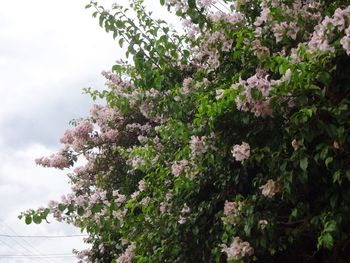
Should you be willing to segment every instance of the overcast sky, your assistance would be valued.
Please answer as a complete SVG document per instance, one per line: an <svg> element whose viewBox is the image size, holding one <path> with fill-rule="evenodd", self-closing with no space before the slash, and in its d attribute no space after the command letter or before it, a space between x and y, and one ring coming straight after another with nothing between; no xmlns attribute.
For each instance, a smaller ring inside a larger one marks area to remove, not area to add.
<svg viewBox="0 0 350 263"><path fill-rule="evenodd" d="M19 221L17 217L21 211L45 205L52 199L59 200L61 195L70 192L66 175L67 171L60 171L38 167L34 163L35 158L48 155L59 150L59 140L71 119L86 116L92 104L91 98L81 94L84 87L102 88L105 81L99 72L109 70L116 60L122 57L122 53L113 38L98 26L98 20L91 17L92 11L83 9L88 0L0 0L0 118L0 235L59 235L80 234L74 228L58 223L26 226L23 221ZM9 238L0 236L0 262L77 262L74 258L67 257L44 259L31 258L25 255L71 254L72 248L79 249L85 247L80 238L49 239ZM158 0L150 0L147 5L154 10L157 16L166 16L166 12L158 7ZM112 0L99 1L110 7ZM8 258L15 255L22 255L22 258Z"/></svg>

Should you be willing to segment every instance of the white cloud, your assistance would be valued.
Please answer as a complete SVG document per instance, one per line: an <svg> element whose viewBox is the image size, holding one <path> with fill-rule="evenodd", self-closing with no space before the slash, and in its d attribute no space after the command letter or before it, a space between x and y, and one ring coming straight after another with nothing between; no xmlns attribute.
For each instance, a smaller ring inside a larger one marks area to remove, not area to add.
<svg viewBox="0 0 350 263"><path fill-rule="evenodd" d="M87 115L92 102L87 95L81 95L82 88L90 86L97 88L103 87L104 79L100 76L100 72L110 68L118 58L122 57L122 53L112 36L99 27L98 20L91 17L92 10L85 10L84 6L90 1L80 0L14 0L8 1L0 0L0 92L1 96L0 115L0 234L13 234L9 227L21 235L60 235L77 233L73 227L58 223L27 226L16 218L22 210L43 206L51 199L60 199L61 195L69 192L69 185L65 172L36 166L34 162L35 158L51 154L59 149L58 140L68 125L69 120ZM73 248L81 248L85 246L80 238L59 240L37 239L15 239L0 237L0 256L6 254L38 254L38 252L45 254L70 253ZM156 17L178 24L178 21L159 8L158 0L147 0L146 5L153 10ZM42 260L12 258L7 262L76 262L74 259L58 259ZM110 6L113 0L99 1L106 6ZM124 0L117 3L125 3L128 1Z"/></svg>

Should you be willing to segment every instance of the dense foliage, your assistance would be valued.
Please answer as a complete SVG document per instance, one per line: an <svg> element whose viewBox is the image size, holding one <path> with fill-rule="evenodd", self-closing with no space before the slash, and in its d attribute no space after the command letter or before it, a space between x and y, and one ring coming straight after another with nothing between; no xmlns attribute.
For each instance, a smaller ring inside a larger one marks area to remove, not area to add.
<svg viewBox="0 0 350 263"><path fill-rule="evenodd" d="M350 1L276 0L160 0L161 4L181 18L185 33L178 33L163 21L153 19L151 14L145 10L142 0L132 0L129 9L116 5L109 11L92 1L86 8L94 9L93 16L99 18L100 25L113 34L121 46L126 46L128 62L121 61L112 67L112 71L103 73L107 80L106 91L85 90L93 99L100 98L106 100L106 105L94 105L90 116L73 122L74 128L67 130L61 141L64 147L58 154L36 160L40 165L62 169L71 167L81 155L88 161L85 165L68 174L72 184L72 192L60 201L51 201L47 208L26 211L21 215L27 223L40 223L51 215L59 221L70 223L87 232L89 236L85 241L91 244L91 250L76 253L81 262L349 262L350 234L350 111Z"/></svg>

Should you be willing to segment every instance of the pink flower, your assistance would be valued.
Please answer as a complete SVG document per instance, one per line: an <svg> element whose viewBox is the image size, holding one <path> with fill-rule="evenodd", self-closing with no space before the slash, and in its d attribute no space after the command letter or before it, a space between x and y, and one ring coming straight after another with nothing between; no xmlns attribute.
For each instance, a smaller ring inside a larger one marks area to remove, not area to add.
<svg viewBox="0 0 350 263"><path fill-rule="evenodd" d="M181 215L178 221L179 224L185 224L186 222L186 218L182 216Z"/></svg>
<svg viewBox="0 0 350 263"><path fill-rule="evenodd" d="M63 151L59 152L59 153L51 155L50 158L44 157L39 158L35 159L36 164L40 165L44 167L51 167L55 168L60 169L68 168L70 165L69 160Z"/></svg>
<svg viewBox="0 0 350 263"><path fill-rule="evenodd" d="M233 156L236 160L237 161L242 161L248 158L249 158L250 154L250 145L248 143L244 142L243 141L241 145L234 145L231 152Z"/></svg>
<svg viewBox="0 0 350 263"><path fill-rule="evenodd" d="M201 154L206 152L204 140L205 137L203 137L199 138L198 136L191 136L190 145L190 147L192 154L193 157L199 154Z"/></svg>
<svg viewBox="0 0 350 263"><path fill-rule="evenodd" d="M73 131L73 135L78 138L88 138L90 133L92 133L93 129L93 127L92 123L88 120L82 120L78 125Z"/></svg>
<svg viewBox="0 0 350 263"><path fill-rule="evenodd" d="M350 56L350 37L348 36L344 36L340 41L340 43L346 52L348 56L349 54Z"/></svg>
<svg viewBox="0 0 350 263"><path fill-rule="evenodd" d="M182 160L179 162L174 162L172 166L172 172L175 177L177 177L184 171L185 171L188 166L188 161L186 160Z"/></svg>
<svg viewBox="0 0 350 263"><path fill-rule="evenodd" d="M261 191L263 196L270 198L272 198L276 193L280 193L281 192L281 188L279 184L278 184L274 181L271 179L269 179L266 184L262 186L259 188Z"/></svg>
<svg viewBox="0 0 350 263"><path fill-rule="evenodd" d="M186 214L190 213L191 209L188 207L186 203L185 203L182 210L181 211L182 214Z"/></svg>
<svg viewBox="0 0 350 263"><path fill-rule="evenodd" d="M229 260L240 260L245 257L252 256L254 252L254 250L250 245L248 242L244 242L238 237L234 237L234 239L230 246L228 248L226 245L222 245L222 252L225 252L227 255Z"/></svg>
<svg viewBox="0 0 350 263"><path fill-rule="evenodd" d="M208 7L213 4L215 4L216 0L197 0L197 4L200 8L204 8Z"/></svg>
<svg viewBox="0 0 350 263"><path fill-rule="evenodd" d="M230 202L226 200L225 203L224 209L224 213L225 217L222 218L224 224L231 224L233 225L237 224L240 218L241 211L243 207L243 202L239 201L240 202Z"/></svg>
<svg viewBox="0 0 350 263"><path fill-rule="evenodd" d="M133 259L135 255L136 247L135 243L131 243L127 248L124 253L119 256L116 261L116 263L132 263L132 259Z"/></svg>
<svg viewBox="0 0 350 263"><path fill-rule="evenodd" d="M190 86L193 80L192 78L185 78L183 82L183 85L181 90L181 94L186 95L190 93Z"/></svg>
<svg viewBox="0 0 350 263"><path fill-rule="evenodd" d="M72 131L70 130L66 130L63 136L60 140L61 143L66 144L72 144L74 140L74 136Z"/></svg>

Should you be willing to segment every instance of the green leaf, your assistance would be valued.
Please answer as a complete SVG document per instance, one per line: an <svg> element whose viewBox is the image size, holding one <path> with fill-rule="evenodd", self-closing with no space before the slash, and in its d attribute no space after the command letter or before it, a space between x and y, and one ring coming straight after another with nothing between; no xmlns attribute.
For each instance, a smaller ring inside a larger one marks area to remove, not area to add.
<svg viewBox="0 0 350 263"><path fill-rule="evenodd" d="M38 215L34 215L33 218L33 222L36 224L40 224L42 222L42 218Z"/></svg>
<svg viewBox="0 0 350 263"><path fill-rule="evenodd" d="M300 160L300 168L304 171L306 171L308 167L308 159L309 158L305 157L304 158Z"/></svg>
<svg viewBox="0 0 350 263"><path fill-rule="evenodd" d="M338 171L336 171L333 175L333 183L334 183L338 182L340 185L341 181L341 173L339 169Z"/></svg>
<svg viewBox="0 0 350 263"><path fill-rule="evenodd" d="M32 217L30 216L26 216L25 219L25 223L28 225L32 223Z"/></svg>
<svg viewBox="0 0 350 263"><path fill-rule="evenodd" d="M123 46L124 40L122 37L119 41L119 45L122 49Z"/></svg>
<svg viewBox="0 0 350 263"><path fill-rule="evenodd" d="M333 239L332 235L329 233L327 232L323 234L319 240L319 245L321 245L323 247L329 249L327 250L331 250L333 247L334 242Z"/></svg>
<svg viewBox="0 0 350 263"><path fill-rule="evenodd" d="M329 164L333 161L333 157L329 157L325 160L325 164L327 168L329 168Z"/></svg>

